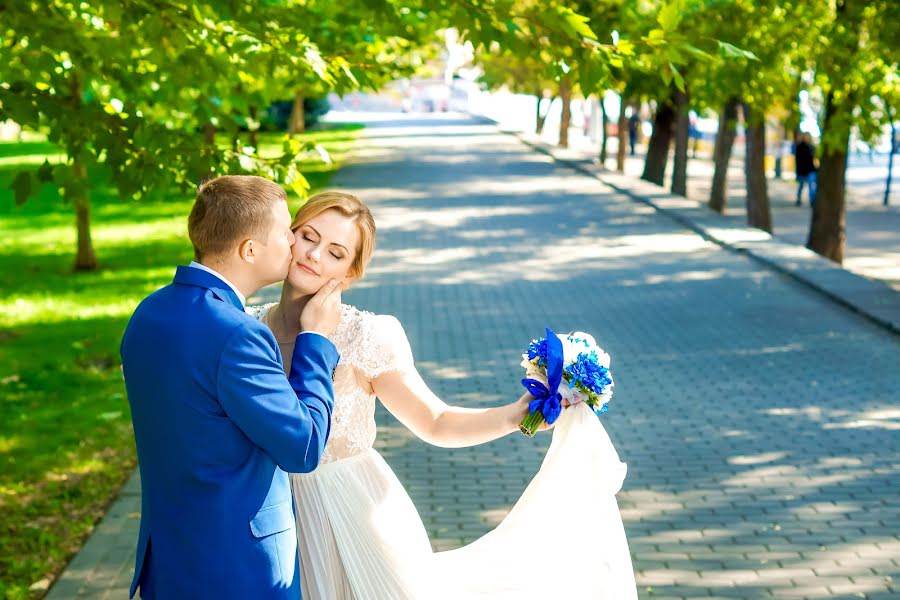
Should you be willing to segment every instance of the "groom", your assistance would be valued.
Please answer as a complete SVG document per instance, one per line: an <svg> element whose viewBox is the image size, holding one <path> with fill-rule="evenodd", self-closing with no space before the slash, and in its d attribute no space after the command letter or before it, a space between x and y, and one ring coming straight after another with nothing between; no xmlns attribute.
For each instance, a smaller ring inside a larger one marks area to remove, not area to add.
<svg viewBox="0 0 900 600"><path fill-rule="evenodd" d="M277 184L255 176L223 176L201 185L187 224L197 262L178 267L173 283L148 296L137 308L126 329L120 350L131 409L142 483L142 511L135 572L129 597L140 587L143 599L300 599L299 570L291 490L286 472L309 472L317 467L329 433L333 406L332 374L340 356L326 336L333 333L340 318L340 293L334 280L325 285L303 310L289 377L285 377L276 339L265 326L244 312L245 298L264 286L281 280L288 274L294 240L285 192Z"/></svg>

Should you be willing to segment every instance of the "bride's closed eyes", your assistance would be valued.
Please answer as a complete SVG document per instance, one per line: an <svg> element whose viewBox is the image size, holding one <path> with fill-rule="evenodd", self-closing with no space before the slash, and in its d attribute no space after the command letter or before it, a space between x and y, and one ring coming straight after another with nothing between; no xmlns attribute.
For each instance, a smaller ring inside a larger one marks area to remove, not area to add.
<svg viewBox="0 0 900 600"><path fill-rule="evenodd" d="M301 230L302 239L315 244L319 242L320 237L313 227L305 226ZM333 250L329 250L330 255L338 260L342 260L346 258L346 254L347 253ZM339 248L343 248L343 246L336 243L332 243L331 246L336 246Z"/></svg>

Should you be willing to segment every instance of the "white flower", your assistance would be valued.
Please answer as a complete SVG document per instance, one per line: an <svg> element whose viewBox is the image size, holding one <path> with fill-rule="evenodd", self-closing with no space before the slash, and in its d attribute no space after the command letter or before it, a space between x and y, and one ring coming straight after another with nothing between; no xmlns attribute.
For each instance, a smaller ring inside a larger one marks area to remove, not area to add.
<svg viewBox="0 0 900 600"><path fill-rule="evenodd" d="M576 331L568 336L574 339L581 340L585 346L589 351L593 349L598 349L595 339L589 334L581 331Z"/></svg>
<svg viewBox="0 0 900 600"><path fill-rule="evenodd" d="M585 351L584 345L575 341L575 339L571 336L563 334L559 334L558 336L561 342L563 351L563 365L567 366L572 364L576 361L579 354Z"/></svg>

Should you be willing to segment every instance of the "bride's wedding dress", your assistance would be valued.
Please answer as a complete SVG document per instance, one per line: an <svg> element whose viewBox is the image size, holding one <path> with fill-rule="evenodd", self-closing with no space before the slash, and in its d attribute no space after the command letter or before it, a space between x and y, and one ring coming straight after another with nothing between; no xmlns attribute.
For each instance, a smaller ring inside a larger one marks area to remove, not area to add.
<svg viewBox="0 0 900 600"><path fill-rule="evenodd" d="M625 600L637 598L631 560L615 494L622 485L626 470L600 422L587 405L579 404L563 411L553 431L553 439L542 466L512 510L494 530L464 548L434 553L414 504L389 466L372 446L376 438L375 397L368 383L383 373L414 368L410 346L400 323L392 316L371 314L345 305L339 326L332 338L342 357L335 373L335 402L330 434L320 466L310 474L291 474L298 534L303 600L543 599L547 598ZM255 309L256 318L264 320L271 305Z"/></svg>

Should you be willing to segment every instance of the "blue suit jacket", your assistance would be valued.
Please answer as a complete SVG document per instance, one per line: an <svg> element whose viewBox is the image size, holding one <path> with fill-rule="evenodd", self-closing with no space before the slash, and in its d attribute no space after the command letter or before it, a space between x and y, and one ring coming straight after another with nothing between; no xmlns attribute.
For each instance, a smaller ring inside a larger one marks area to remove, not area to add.
<svg viewBox="0 0 900 600"><path fill-rule="evenodd" d="M339 357L334 345L319 334L298 335L289 377L285 378L280 351L272 333L261 323L245 313L236 293L216 276L196 268L178 267L173 283L150 295L138 306L125 331L120 353L132 415L142 483L142 515L131 598L140 585L142 598L298 599L300 595L296 534L288 472L308 472L317 467L329 433L333 403L332 373Z"/></svg>

